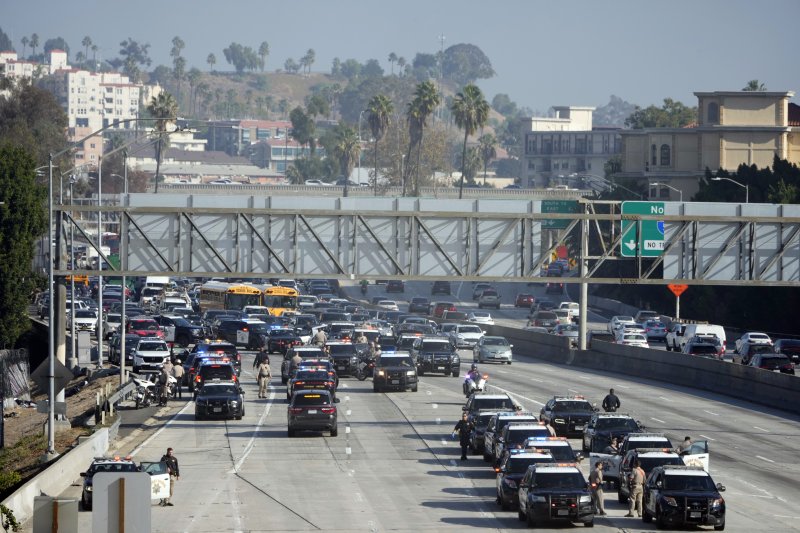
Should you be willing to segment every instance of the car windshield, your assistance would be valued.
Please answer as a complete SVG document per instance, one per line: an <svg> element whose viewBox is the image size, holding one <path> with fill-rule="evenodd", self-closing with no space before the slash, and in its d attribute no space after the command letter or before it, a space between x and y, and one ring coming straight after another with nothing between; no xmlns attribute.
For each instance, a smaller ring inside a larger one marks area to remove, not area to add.
<svg viewBox="0 0 800 533"><path fill-rule="evenodd" d="M489 346L507 346L509 345L508 341L504 338L496 337L485 337L482 344Z"/></svg>
<svg viewBox="0 0 800 533"><path fill-rule="evenodd" d="M90 310L76 310L75 314L76 318L90 318L95 319L97 318L94 312ZM117 321L119 320L118 318Z"/></svg>
<svg viewBox="0 0 800 533"><path fill-rule="evenodd" d="M667 439L660 440L633 440L629 441L627 449L630 450L634 449L647 448L672 448L671 442Z"/></svg>
<svg viewBox="0 0 800 533"><path fill-rule="evenodd" d="M496 410L507 409L512 409L516 407L510 398L486 398L476 397L472 404L472 410L487 409L492 409Z"/></svg>
<svg viewBox="0 0 800 533"><path fill-rule="evenodd" d="M421 350L428 351L441 351L450 352L454 350L451 343L447 341L437 341L435 342L431 341L423 342L422 345Z"/></svg>
<svg viewBox="0 0 800 533"><path fill-rule="evenodd" d="M712 480L709 476L689 475L668 475L664 477L664 490L689 491L715 491L716 489Z"/></svg>
<svg viewBox="0 0 800 533"><path fill-rule="evenodd" d="M145 321L132 321L131 328L135 330L156 330L159 328L157 323L153 322Z"/></svg>
<svg viewBox="0 0 800 533"><path fill-rule="evenodd" d="M410 357L383 356L379 358L378 365L386 367L403 367L412 368L414 364Z"/></svg>
<svg viewBox="0 0 800 533"><path fill-rule="evenodd" d="M138 347L138 351L164 351L164 352L168 351L168 346L164 343L160 343L152 342L140 341Z"/></svg>
<svg viewBox="0 0 800 533"><path fill-rule="evenodd" d="M684 460L679 456L676 455L668 457L645 457L639 456L638 458L641 468L648 474L654 467L665 465L684 465Z"/></svg>
<svg viewBox="0 0 800 533"><path fill-rule="evenodd" d="M459 333L475 333L479 334L483 332L482 331L478 326L463 326L459 327Z"/></svg>
<svg viewBox="0 0 800 533"><path fill-rule="evenodd" d="M769 355L771 356L764 355L761 359L761 368L768 369L775 369L785 365L789 364L789 360L786 356L776 355Z"/></svg>
<svg viewBox="0 0 800 533"><path fill-rule="evenodd" d="M356 355L355 347L351 344L328 344L329 351L331 355Z"/></svg>
<svg viewBox="0 0 800 533"><path fill-rule="evenodd" d="M304 380L327 380L329 376L328 372L324 370L303 370L296 373L296 379L301 381Z"/></svg>
<svg viewBox="0 0 800 533"><path fill-rule="evenodd" d="M548 428L544 426L541 426L536 428L520 429L509 429L507 437L507 443L512 445L515 444L522 444L526 442L528 438L535 437L549 437L550 435Z"/></svg>
<svg viewBox="0 0 800 533"><path fill-rule="evenodd" d="M716 346L709 344L693 344L688 349L689 353L698 355L705 354L709 354L716 355L717 350Z"/></svg>
<svg viewBox="0 0 800 533"><path fill-rule="evenodd" d="M295 393L293 397L293 405L326 405L330 404L330 397L326 394L299 394Z"/></svg>
<svg viewBox="0 0 800 533"><path fill-rule="evenodd" d="M633 317L631 316L618 316L617 318L617 322L634 322Z"/></svg>
<svg viewBox="0 0 800 533"><path fill-rule="evenodd" d="M773 347L766 345L751 345L749 348L749 352L752 354L763 353L773 353Z"/></svg>
<svg viewBox="0 0 800 533"><path fill-rule="evenodd" d="M556 411L584 411L589 412L593 411L592 405L588 402L584 401L559 401L555 403L553 410Z"/></svg>
<svg viewBox="0 0 800 533"><path fill-rule="evenodd" d="M535 487L538 489L577 490L585 489L586 483L579 472L573 473L537 473L535 477Z"/></svg>
<svg viewBox="0 0 800 533"><path fill-rule="evenodd" d="M598 418L595 425L595 430L606 431L610 430L613 431L638 431L638 425L635 420L628 418Z"/></svg>
<svg viewBox="0 0 800 533"><path fill-rule="evenodd" d="M202 390L202 395L233 395L237 394L237 389L235 385L231 384L224 384L210 383L205 385Z"/></svg>
<svg viewBox="0 0 800 533"><path fill-rule="evenodd" d="M114 462L112 463L101 463L92 465L89 471L90 474L94 474L102 472L135 472L139 470L137 466L133 463Z"/></svg>
<svg viewBox="0 0 800 533"><path fill-rule="evenodd" d="M511 456L508 461L506 467L506 473L525 473L530 465L545 463L552 463L553 461L552 457L526 457L524 458Z"/></svg>

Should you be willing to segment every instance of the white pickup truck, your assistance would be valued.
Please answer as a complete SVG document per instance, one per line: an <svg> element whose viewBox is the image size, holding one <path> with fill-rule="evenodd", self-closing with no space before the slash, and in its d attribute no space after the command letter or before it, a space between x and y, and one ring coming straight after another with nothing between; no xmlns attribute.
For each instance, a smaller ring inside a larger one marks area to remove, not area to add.
<svg viewBox="0 0 800 533"><path fill-rule="evenodd" d="M559 309L564 309L568 311L570 317L573 322L578 322L580 318L580 307L579 303L575 302L569 302L565 301L560 303Z"/></svg>

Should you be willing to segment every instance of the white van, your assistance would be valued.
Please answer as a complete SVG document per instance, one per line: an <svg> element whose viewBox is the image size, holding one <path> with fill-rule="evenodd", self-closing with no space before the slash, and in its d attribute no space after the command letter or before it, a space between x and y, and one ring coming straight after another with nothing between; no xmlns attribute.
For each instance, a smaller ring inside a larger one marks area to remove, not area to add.
<svg viewBox="0 0 800 533"><path fill-rule="evenodd" d="M680 343L680 349L682 351L687 342L693 337L697 335L713 335L720 339L724 349L727 349L726 340L726 335L724 329L721 325L707 324L686 324Z"/></svg>
<svg viewBox="0 0 800 533"><path fill-rule="evenodd" d="M169 276L147 276L145 282L145 287L150 287L160 289L168 288L171 284Z"/></svg>

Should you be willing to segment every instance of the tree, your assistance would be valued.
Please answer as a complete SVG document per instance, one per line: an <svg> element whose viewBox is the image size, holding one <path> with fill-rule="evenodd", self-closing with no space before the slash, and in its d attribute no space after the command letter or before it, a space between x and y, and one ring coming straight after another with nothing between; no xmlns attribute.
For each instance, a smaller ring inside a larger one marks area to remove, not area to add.
<svg viewBox="0 0 800 533"><path fill-rule="evenodd" d="M189 70L186 77L190 87L190 107L189 111L192 115L194 112L196 93L196 88L198 83L202 76L202 74L200 70L194 67Z"/></svg>
<svg viewBox="0 0 800 533"><path fill-rule="evenodd" d="M173 77L175 78L177 85L177 90L179 106L182 102L181 81L185 78L186 74L185 70L186 66L186 59L181 56L177 56L174 61Z"/></svg>
<svg viewBox="0 0 800 533"><path fill-rule="evenodd" d="M507 94L501 93L495 95L492 101L491 106L494 110L506 117L510 117L515 116L518 110L516 103L513 102Z"/></svg>
<svg viewBox="0 0 800 533"><path fill-rule="evenodd" d="M374 145L374 185L375 197L378 193L378 144L385 134L389 125L390 116L394 109L393 104L384 94L378 94L369 101L367 108L367 118Z"/></svg>
<svg viewBox="0 0 800 533"><path fill-rule="evenodd" d="M44 43L43 50L45 55L53 50L62 50L67 53L68 58L70 53L70 48L68 44L64 38L60 37L55 38L49 39Z"/></svg>
<svg viewBox="0 0 800 533"><path fill-rule="evenodd" d="M484 176L484 186L486 186L487 176L487 171L488 163L497 157L496 146L497 148L497 139L491 134L485 134L478 139L480 156L483 163Z"/></svg>
<svg viewBox="0 0 800 533"><path fill-rule="evenodd" d="M459 128L464 130L464 137L462 153L462 174L459 187L459 198L463 197L463 187L466 170L467 152L467 145L468 137L476 132L478 128L482 128L487 123L490 108L481 91L475 84L467 84L461 92L457 94L450 109L452 111L456 124Z"/></svg>
<svg viewBox="0 0 800 533"><path fill-rule="evenodd" d="M28 37L24 35L21 39L21 43L23 46L23 53L22 58L24 59L26 56L26 50L28 45L30 41Z"/></svg>
<svg viewBox="0 0 800 533"><path fill-rule="evenodd" d="M412 69L416 78L420 81L424 81L430 78L436 77L438 73L438 61L435 55L424 53L417 53L412 62Z"/></svg>
<svg viewBox="0 0 800 533"><path fill-rule="evenodd" d="M391 68L391 75L395 75L394 74L393 70L395 62L397 62L398 58L398 56L393 52L391 52L388 57L388 61L390 62Z"/></svg>
<svg viewBox="0 0 800 533"><path fill-rule="evenodd" d="M163 91L158 96L152 98L147 110L153 118L158 119L155 124L155 129L157 133L158 139L156 143L156 170L154 178L155 180L155 193L158 193L158 185L160 177L160 168L163 152L167 145L168 141L166 133L168 124L176 119L178 108L175 98L169 92Z"/></svg>
<svg viewBox="0 0 800 533"><path fill-rule="evenodd" d="M306 107L306 112L311 116L315 118L318 116L327 116L330 112L330 108L328 100L322 94L315 94L307 98Z"/></svg>
<svg viewBox="0 0 800 533"><path fill-rule="evenodd" d="M0 50L7 51L15 51L13 44L11 40L5 32L0 28Z"/></svg>
<svg viewBox="0 0 800 533"><path fill-rule="evenodd" d="M97 67L97 63L96 59L97 51L99 50L98 45L94 44L91 47L91 49L93 54L92 58L93 66L93 70L96 71Z"/></svg>
<svg viewBox="0 0 800 533"><path fill-rule="evenodd" d="M259 63L258 54L250 47L245 47L238 43L232 42L228 47L223 50L224 55L228 63L233 65L238 73L242 73L246 70L257 70Z"/></svg>
<svg viewBox="0 0 800 533"><path fill-rule="evenodd" d="M416 170L416 178L414 182L414 195L418 197L419 191L421 161L421 154L424 135L424 130L427 119L441 102L441 97L433 83L430 81L426 81L417 85L413 99L409 104L407 114L409 129L410 146L409 147L409 163L407 167L408 171L406 175L410 177L411 164L410 157L411 145L415 146L417 154L415 170ZM404 175L404 193L407 180Z"/></svg>
<svg viewBox="0 0 800 533"><path fill-rule="evenodd" d="M457 44L445 49L442 61L442 72L444 77L460 85L472 84L479 79L487 79L493 77L495 74L490 61L480 48L471 44Z"/></svg>
<svg viewBox="0 0 800 533"><path fill-rule="evenodd" d="M766 86L762 83L761 83L756 79L748 81L746 86L741 90L747 92L766 92L767 90Z"/></svg>
<svg viewBox="0 0 800 533"><path fill-rule="evenodd" d="M287 73L297 73L300 69L300 65L292 58L287 58L284 64L284 68Z"/></svg>
<svg viewBox="0 0 800 533"><path fill-rule="evenodd" d="M12 348L21 335L29 328L30 321L26 312L34 286L34 277L31 272L35 241L45 234L48 228L47 211L47 189L36 183L36 172L37 160L32 153L18 146L14 147L8 144L0 144L0 348Z"/></svg>
<svg viewBox="0 0 800 533"><path fill-rule="evenodd" d="M334 131L335 137L333 148L333 156L339 164L339 169L345 180L344 192L344 196L348 196L348 182L353 169L360 154L360 141L357 133L353 128L344 124L340 124L336 126Z"/></svg>
<svg viewBox="0 0 800 533"><path fill-rule="evenodd" d="M316 146L315 129L315 125L312 118L300 107L296 107L291 112L289 117L292 124L292 130L290 136L295 140L302 145L308 145L310 153L314 154Z"/></svg>
<svg viewBox="0 0 800 533"><path fill-rule="evenodd" d="M266 41L262 41L259 47L258 54L260 58L260 68L263 73L266 63L266 59L270 52L269 45Z"/></svg>
<svg viewBox="0 0 800 533"><path fill-rule="evenodd" d="M129 37L120 43L120 54L123 58L123 72L128 75L132 82L138 82L141 74L140 66L150 66L151 62L149 55L150 44L141 44Z"/></svg>
<svg viewBox="0 0 800 533"><path fill-rule="evenodd" d="M384 75L384 70L376 59L369 59L363 67L360 73L366 78L382 78Z"/></svg>
<svg viewBox="0 0 800 533"><path fill-rule="evenodd" d="M301 58L301 62L307 69L307 73L310 74L311 66L315 60L315 51L312 49L308 49L305 55Z"/></svg>
<svg viewBox="0 0 800 533"><path fill-rule="evenodd" d="M209 64L210 70L212 72L213 72L213 68L216 62L217 62L215 54L211 53L207 56L206 62Z"/></svg>
<svg viewBox="0 0 800 533"><path fill-rule="evenodd" d="M88 59L88 55L89 49L92 46L93 42L91 38L88 35L83 38L81 42L82 46L84 46L84 57Z"/></svg>
<svg viewBox="0 0 800 533"><path fill-rule="evenodd" d="M404 71L404 69L406 66L406 59L403 57L398 57L397 62L400 74L403 75Z"/></svg>
<svg viewBox="0 0 800 533"><path fill-rule="evenodd" d="M675 101L669 98L664 98L664 105L660 108L651 105L647 108L643 109L636 105L635 111L625 121L625 125L633 129L656 128L680 128L697 121L697 108L685 106L683 103Z"/></svg>
<svg viewBox="0 0 800 533"><path fill-rule="evenodd" d="M30 41L30 45L32 49L32 57L34 57L35 59L36 53L36 49L38 48L39 44L39 37L37 33L33 33L31 36Z"/></svg>

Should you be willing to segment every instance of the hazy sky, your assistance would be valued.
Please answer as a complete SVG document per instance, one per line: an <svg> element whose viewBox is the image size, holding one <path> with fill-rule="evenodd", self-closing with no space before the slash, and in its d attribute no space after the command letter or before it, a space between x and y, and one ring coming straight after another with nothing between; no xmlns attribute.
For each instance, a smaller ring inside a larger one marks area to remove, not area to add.
<svg viewBox="0 0 800 533"><path fill-rule="evenodd" d="M176 35L184 39L187 64L207 71L206 57L212 52L217 56L216 70L230 69L221 50L234 41L257 49L262 40L270 44L267 71L282 67L286 58L300 59L310 47L317 53L312 71L329 72L333 58L378 59L389 73L388 55L393 52L411 62L416 52L435 53L440 47L439 35L445 35L445 46L468 42L481 48L491 61L497 76L479 83L489 100L497 93L506 93L520 105L543 111L554 105L605 105L612 93L638 105L660 104L666 96L695 106L694 91L739 90L751 79L759 79L770 90L800 90L800 71L797 67L797 40L792 28L800 16L800 0L671 0L663 3L645 0L480 0L282 0L140 0L133 2L98 0L0 0L0 26L22 52L21 38L38 32L41 42L60 35L70 46L71 57L82 48L81 41L88 34L106 59L118 56L120 42L129 37L149 45L153 65L171 65L171 40Z"/></svg>

